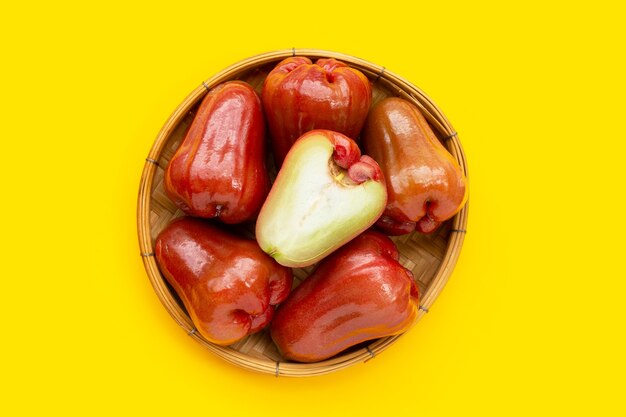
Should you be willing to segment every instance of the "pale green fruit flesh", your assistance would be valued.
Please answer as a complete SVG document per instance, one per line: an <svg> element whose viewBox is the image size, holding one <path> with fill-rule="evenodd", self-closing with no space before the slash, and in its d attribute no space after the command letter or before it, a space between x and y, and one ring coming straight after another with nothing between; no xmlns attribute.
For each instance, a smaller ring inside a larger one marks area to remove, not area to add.
<svg viewBox="0 0 626 417"><path fill-rule="evenodd" d="M369 180L357 185L347 177L347 172L336 165L332 159L333 149L332 143L324 135L313 135L295 144L282 168L257 220L256 237L261 248L283 265L293 267L300 267L313 264L350 240L372 225L383 212L387 195L384 183Z"/></svg>

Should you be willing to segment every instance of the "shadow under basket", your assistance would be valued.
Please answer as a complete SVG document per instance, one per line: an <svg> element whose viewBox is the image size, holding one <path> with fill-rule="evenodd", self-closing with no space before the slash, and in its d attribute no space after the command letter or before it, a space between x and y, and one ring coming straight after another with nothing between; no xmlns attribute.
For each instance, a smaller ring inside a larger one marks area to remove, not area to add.
<svg viewBox="0 0 626 417"><path fill-rule="evenodd" d="M423 92L407 81L379 66L357 58L334 52L306 49L289 49L254 56L229 67L202 83L176 108L159 133L146 160L142 175L138 200L137 216L140 251L147 273L157 295L167 310L185 332L212 352L227 361L250 370L274 375L299 377L319 375L336 371L373 358L394 343L401 335L382 338L365 342L330 359L314 363L289 362L282 357L266 331L253 334L230 346L224 347L210 343L199 334L180 300L161 274L154 256L154 244L157 236L174 218L184 215L165 194L163 186L164 169L180 144L202 99L209 90L223 82L236 79L248 82L259 94L266 75L281 60L291 56L305 56L314 60L318 58L336 58L363 72L372 81L373 105L384 98L394 96L408 100L420 108L437 136L458 162L467 177L467 163L457 134L439 108ZM418 320L426 314L445 285L454 268L462 246L466 229L468 209L467 204L456 216L446 222L433 235L411 234L392 238L400 251L400 261L404 267L412 271L420 290L421 296ZM313 267L294 269L294 287L313 271Z"/></svg>

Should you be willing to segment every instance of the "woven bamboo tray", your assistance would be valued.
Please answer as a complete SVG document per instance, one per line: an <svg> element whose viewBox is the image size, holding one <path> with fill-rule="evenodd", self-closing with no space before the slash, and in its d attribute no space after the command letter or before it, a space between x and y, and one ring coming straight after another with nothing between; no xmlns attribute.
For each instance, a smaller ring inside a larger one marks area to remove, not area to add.
<svg viewBox="0 0 626 417"><path fill-rule="evenodd" d="M149 278L157 295L169 313L188 335L224 360L251 370L274 375L301 377L325 374L342 369L357 363L370 360L393 344L401 335L378 339L365 343L325 361L306 364L284 361L265 330L250 336L228 347L217 346L205 340L196 330L182 303L160 273L153 252L155 238L171 220L184 214L165 196L163 185L164 170L181 141L204 95L211 89L224 81L236 79L247 81L260 93L265 76L279 61L290 56L306 56L314 60L321 57L337 58L360 70L373 82L373 104L386 97L397 96L411 101L421 109L438 137L456 159L467 176L467 163L457 134L440 109L423 92L407 81L382 67L341 53L308 49L290 49L266 53L246 59L227 68L202 83L176 108L159 133L146 160L141 179L137 212L140 252ZM454 268L462 246L466 229L468 210L467 204L456 216L443 224L435 234L426 236L416 233L392 238L400 250L402 264L413 272L422 294L418 320L426 314L445 285ZM304 280L314 267L294 269L294 286Z"/></svg>

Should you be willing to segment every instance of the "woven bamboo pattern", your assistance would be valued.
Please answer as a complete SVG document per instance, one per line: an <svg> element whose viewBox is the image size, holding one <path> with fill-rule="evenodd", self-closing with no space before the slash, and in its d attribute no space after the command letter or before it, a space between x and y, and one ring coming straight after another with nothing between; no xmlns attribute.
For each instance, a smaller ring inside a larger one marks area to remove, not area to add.
<svg viewBox="0 0 626 417"><path fill-rule="evenodd" d="M184 215L165 194L163 186L164 169L180 144L204 95L211 89L224 81L238 79L248 82L260 93L265 76L281 60L290 56L306 56L314 60L323 57L336 58L360 70L373 82L373 104L386 97L395 96L409 100L419 107L440 140L457 160L464 173L468 175L467 164L458 135L442 112L421 90L402 78L381 67L360 59L336 52L307 49L290 49L262 54L242 61L227 68L199 85L175 110L160 131L146 160L141 179L137 210L138 230L140 253L149 278L157 295L166 309L187 334L224 360L251 370L274 375L300 377L318 375L336 371L352 365L372 359L393 344L401 335L374 340L355 347L333 358L321 362L306 364L284 361L265 330L250 336L228 347L217 346L207 341L195 331L193 324L179 299L160 273L153 252L156 237L172 219ZM426 314L445 285L457 261L466 232L468 209L467 204L456 216L443 224L433 235L411 234L392 238L398 247L402 265L413 272L422 295L418 320ZM313 271L312 267L294 269L295 286L301 282ZM253 226L240 226L240 230L252 236ZM274 166L268 158L268 167Z"/></svg>

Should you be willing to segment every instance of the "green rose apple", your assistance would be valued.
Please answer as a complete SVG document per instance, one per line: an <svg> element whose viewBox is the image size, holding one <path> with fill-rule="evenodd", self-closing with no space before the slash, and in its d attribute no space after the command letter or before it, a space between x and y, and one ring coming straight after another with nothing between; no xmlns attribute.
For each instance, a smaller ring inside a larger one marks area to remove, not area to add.
<svg viewBox="0 0 626 417"><path fill-rule="evenodd" d="M313 130L300 137L290 149L259 215L256 226L256 237L260 247L282 265L293 267L304 267L315 263L343 245L371 226L379 218L386 206L387 194L384 177L378 164L370 157L361 155L359 148L353 140L337 132L326 130Z"/></svg>

